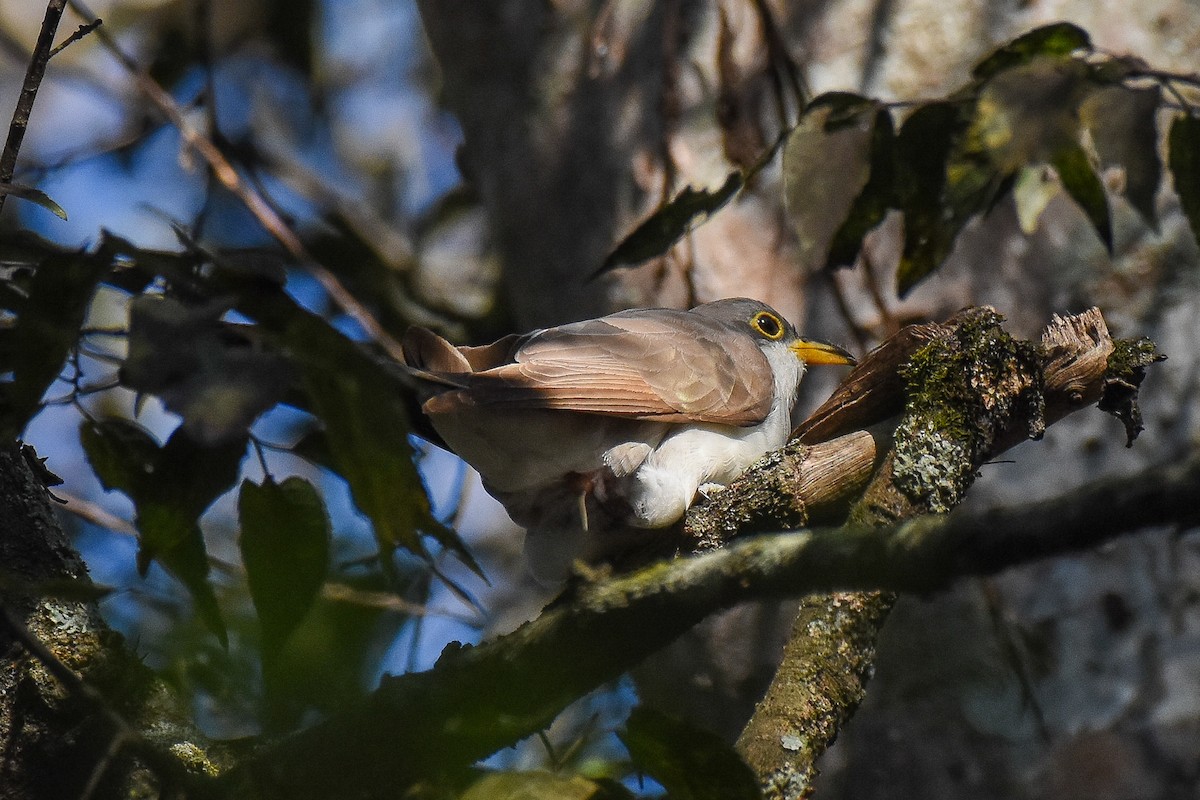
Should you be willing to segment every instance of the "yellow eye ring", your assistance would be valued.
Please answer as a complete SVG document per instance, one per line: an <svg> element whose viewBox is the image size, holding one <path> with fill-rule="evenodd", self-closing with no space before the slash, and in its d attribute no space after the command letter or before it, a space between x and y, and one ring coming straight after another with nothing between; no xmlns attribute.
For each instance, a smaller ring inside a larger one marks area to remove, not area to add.
<svg viewBox="0 0 1200 800"><path fill-rule="evenodd" d="M760 334L769 340L776 341L783 338L785 331L785 326L781 319L777 316L769 312L763 311L759 311L750 321L751 326Z"/></svg>

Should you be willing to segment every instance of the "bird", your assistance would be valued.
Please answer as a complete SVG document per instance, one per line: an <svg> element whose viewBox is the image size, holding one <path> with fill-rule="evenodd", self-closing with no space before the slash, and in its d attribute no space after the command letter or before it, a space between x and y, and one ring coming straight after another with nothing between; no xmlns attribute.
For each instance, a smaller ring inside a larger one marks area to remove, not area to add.
<svg viewBox="0 0 1200 800"><path fill-rule="evenodd" d="M767 452L783 446L791 429L791 414L807 365L856 363L852 354L834 344L800 337L793 325L766 303L746 298L729 298L687 309L643 308L506 337L483 347L456 346L426 328L411 327L401 342L407 371L417 384L422 410L447 446L479 472L485 489L503 504L512 520L531 531L593 528L598 514L610 523L641 529L665 528L678 522L697 498L727 484Z"/></svg>

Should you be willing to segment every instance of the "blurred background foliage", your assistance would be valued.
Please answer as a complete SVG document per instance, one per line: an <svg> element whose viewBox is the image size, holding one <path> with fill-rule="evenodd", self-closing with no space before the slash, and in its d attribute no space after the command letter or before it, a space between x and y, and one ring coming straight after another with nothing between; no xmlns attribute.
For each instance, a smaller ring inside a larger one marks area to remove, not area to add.
<svg viewBox="0 0 1200 800"><path fill-rule="evenodd" d="M763 298L810 332L868 349L903 324L989 301L1029 336L1055 313L1100 304L1119 335L1151 335L1172 358L1146 404L1147 433L1134 452L1101 416L1054 427L1043 444L985 472L972 503L1057 495L1090 478L1184 457L1200 439L1196 220L1200 212L1200 144L1193 104L1200 15L1189 4L1162 0L1114 9L1091 3L697 1L502 2L113 0L68 12L59 39L93 13L105 24L53 57L13 182L42 190L68 217L12 196L0 219L7 316L24 349L0 341L13 386L41 388L6 396L19 427L64 481L65 519L97 582L114 588L101 608L134 650L193 699L200 725L218 739L290 729L371 689L382 674L429 668L444 645L514 629L554 592L526 574L517 532L459 461L419 437L423 427L362 308L392 337L417 323L469 342L634 305L685 306L733 294ZM1050 562L899 607L865 709L827 760L825 796L1085 796L1066 776L1107 763L1112 787L1151 786L1156 797L1195 788L1200 753L1200 593L1195 536L1172 530L1085 557ZM542 738L496 756L495 766L575 766L590 775L630 775L628 750L614 736L638 695L735 734L774 665L788 609L753 607L714 621L621 685L582 701ZM0 101L15 101L45 7L35 0L6 0L0 7ZM234 168L243 188L234 192L146 87L164 87L172 110ZM623 740L644 755L680 730L644 715ZM808 409L830 388L816 375L806 382ZM76 270L55 284L47 258ZM361 309L330 293L333 274ZM34 329L53 309L57 335Z"/></svg>

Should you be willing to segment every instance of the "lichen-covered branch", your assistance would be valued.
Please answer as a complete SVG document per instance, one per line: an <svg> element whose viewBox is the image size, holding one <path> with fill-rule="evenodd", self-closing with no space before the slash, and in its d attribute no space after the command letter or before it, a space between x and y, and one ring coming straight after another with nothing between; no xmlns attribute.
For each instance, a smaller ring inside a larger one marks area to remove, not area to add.
<svg viewBox="0 0 1200 800"><path fill-rule="evenodd" d="M95 602L97 591L54 517L47 491L31 468L39 462L15 444L0 451L0 566L0 602L4 619L0 631L0 731L0 787L5 798L82 797L129 797L139 792L179 788L198 774L217 771L227 762L213 763L209 744L191 725L189 711L100 618Z"/></svg>
<svg viewBox="0 0 1200 800"><path fill-rule="evenodd" d="M852 496L867 478L869 465L881 464L848 517L859 525L880 526L930 511L946 512L958 504L985 459L1027 438L1040 438L1047 424L1099 400L1122 419L1133 436L1137 422L1136 390L1147 365L1160 358L1150 343L1113 342L1097 308L1073 317L1053 319L1038 344L1013 340L1000 327L1002 318L990 309L968 309L945 324L909 327L870 355L836 394L797 431L798 440L820 441L858 423L891 430L879 420L905 409L892 440L849 434L826 441L820 462L814 449L797 442L773 457L772 468L745 476L746 488L721 499L728 506L700 508L689 517L688 529L700 549L719 545L722 536L738 535L752 525L789 522L810 509L805 497ZM807 797L817 761L863 698L876 635L891 606L891 596L872 593L808 598L768 692L740 737L738 747L759 775L769 798ZM838 675L826 693L815 695L812 675ZM773 485L786 476L796 476L792 491L776 491ZM855 466L841 471L813 468L824 462ZM830 629L845 633L839 640L811 633ZM758 500L763 492L774 499L773 505Z"/></svg>

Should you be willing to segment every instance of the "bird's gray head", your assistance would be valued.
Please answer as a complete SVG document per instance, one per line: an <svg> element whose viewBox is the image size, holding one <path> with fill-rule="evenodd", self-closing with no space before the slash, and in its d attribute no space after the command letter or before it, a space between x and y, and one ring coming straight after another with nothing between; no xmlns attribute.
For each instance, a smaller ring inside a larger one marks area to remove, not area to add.
<svg viewBox="0 0 1200 800"><path fill-rule="evenodd" d="M780 342L806 364L856 364L854 357L842 348L825 342L801 338L793 325L768 304L748 298L728 298L697 306L692 312L719 320L740 331L748 332L758 340L761 346L771 342Z"/></svg>
<svg viewBox="0 0 1200 800"><path fill-rule="evenodd" d="M768 305L760 301L746 298L728 298L704 304L692 309L695 313L719 320L741 331L750 333L760 340L789 342L799 337L795 328L780 314Z"/></svg>

